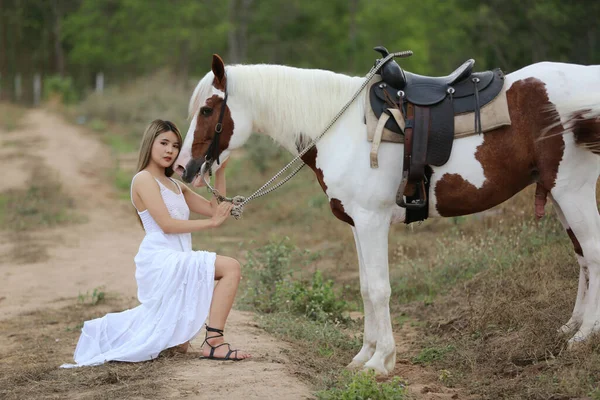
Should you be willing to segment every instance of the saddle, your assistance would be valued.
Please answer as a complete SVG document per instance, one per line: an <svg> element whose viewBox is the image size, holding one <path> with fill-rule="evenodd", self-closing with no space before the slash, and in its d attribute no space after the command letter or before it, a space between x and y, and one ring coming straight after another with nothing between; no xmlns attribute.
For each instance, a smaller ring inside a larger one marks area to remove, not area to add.
<svg viewBox="0 0 600 400"><path fill-rule="evenodd" d="M475 133L482 133L480 109L495 99L502 90L504 83L504 74L499 68L490 71L472 72L475 60L469 59L449 75L440 77L423 76L402 70L393 58L380 68L381 81L370 88L369 101L374 114L388 130L404 136L404 151L402 180L396 196L396 204L407 209L407 223L427 219L429 179L432 171L430 166L442 166L447 162L450 156L454 139L454 122L455 116L466 113L474 113L474 125ZM385 57L390 53L383 47L374 48Z"/></svg>

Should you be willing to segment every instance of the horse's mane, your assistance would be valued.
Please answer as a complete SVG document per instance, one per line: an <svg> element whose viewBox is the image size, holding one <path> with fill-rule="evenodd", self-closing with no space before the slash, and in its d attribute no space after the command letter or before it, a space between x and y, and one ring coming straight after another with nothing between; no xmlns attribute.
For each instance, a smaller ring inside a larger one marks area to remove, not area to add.
<svg viewBox="0 0 600 400"><path fill-rule="evenodd" d="M247 107L253 111L255 121L261 121L264 125L256 128L267 133L290 151L302 145L307 137L316 137L326 126L352 96L364 80L364 77L353 77L319 69L304 69L278 65L256 64L258 65L234 65L226 67L227 79L227 88L230 95L242 98ZM197 114L202 101L214 93L212 85L214 75L210 71L199 83L193 93L189 106L190 118ZM363 107L363 97L359 97L353 105Z"/></svg>

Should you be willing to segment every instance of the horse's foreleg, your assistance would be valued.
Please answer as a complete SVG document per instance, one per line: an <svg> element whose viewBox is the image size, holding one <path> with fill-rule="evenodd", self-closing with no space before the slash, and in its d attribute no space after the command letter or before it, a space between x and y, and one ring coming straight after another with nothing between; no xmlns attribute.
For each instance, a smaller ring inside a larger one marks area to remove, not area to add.
<svg viewBox="0 0 600 400"><path fill-rule="evenodd" d="M349 369L362 368L367 361L372 357L376 349L377 337L377 332L376 321L374 317L374 312L373 305L369 297L368 284L364 262L362 257L362 253L360 243L356 229L353 227L352 229L354 236L358 259L360 276L360 289L363 301L364 311L364 322L363 345L359 352L348 366Z"/></svg>
<svg viewBox="0 0 600 400"><path fill-rule="evenodd" d="M384 375L394 371L396 352L389 309L389 301L391 290L389 279L388 256L388 237L391 215L362 210L354 216L355 228L359 243L363 262L362 268L365 272L361 277L361 289L366 292L362 295L372 307L372 316L365 320L365 333L367 346L363 346L363 350L356 356L367 357L372 350L373 337L376 337L376 348L370 359L364 364L365 368L372 369Z"/></svg>
<svg viewBox="0 0 600 400"><path fill-rule="evenodd" d="M579 243L571 229L557 201L551 196L556 213L563 227L569 235L572 241L578 262L580 266L580 270L578 287L578 291L571 318L559 329L559 332L566 334L572 334L578 330L582 323L584 310L584 305L589 283L589 275L588 268Z"/></svg>

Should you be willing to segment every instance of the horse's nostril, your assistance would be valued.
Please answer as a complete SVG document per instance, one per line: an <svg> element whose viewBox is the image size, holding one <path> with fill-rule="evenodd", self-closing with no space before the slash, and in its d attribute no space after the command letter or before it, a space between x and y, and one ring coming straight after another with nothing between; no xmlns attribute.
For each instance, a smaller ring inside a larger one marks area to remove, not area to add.
<svg viewBox="0 0 600 400"><path fill-rule="evenodd" d="M177 165L176 169L175 167L175 172L177 172L182 178L185 173L185 168L183 166L179 165Z"/></svg>

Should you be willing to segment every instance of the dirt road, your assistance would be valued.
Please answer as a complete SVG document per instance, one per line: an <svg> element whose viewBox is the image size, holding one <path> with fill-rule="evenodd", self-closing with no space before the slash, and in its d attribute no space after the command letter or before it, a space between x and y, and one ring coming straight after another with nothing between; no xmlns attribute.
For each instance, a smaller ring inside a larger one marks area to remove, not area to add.
<svg viewBox="0 0 600 400"><path fill-rule="evenodd" d="M81 383L72 383L83 373L78 370L58 370L59 364L71 361L79 330L72 327L80 325L72 320L80 295L100 287L111 300L108 306L85 310L101 315L107 311L118 311L119 307L135 305L136 288L133 259L143 234L130 208L118 198L108 179L112 161L110 150L92 135L67 122L63 118L43 110L32 110L27 112L19 128L9 132L0 132L0 168L4 171L0 184L0 192L26 189L31 176L39 169L50 170L62 186L61 190L73 199L72 208L84 222L30 231L24 234L0 230L0 274L3 283L0 293L0 366L7 371L23 371L14 377L26 377L24 385L32 385L30 389L24 389L16 383L8 398L17 398L24 393L40 398L103 398L107 395L106 379L123 380L123 371L114 372L114 366L108 365L86 369L106 372L102 382L88 381L86 390L82 390ZM291 349L254 326L251 315L233 310L227 325L228 339L237 346L251 352L255 358L239 363L213 362L189 356L167 358L159 363L160 372L152 375L136 377L136 382L153 387L152 398L222 399L294 399L311 398L311 388L295 377L293 367L285 355ZM132 392L128 396L147 398L148 394ZM192 344L198 349L201 342L200 336Z"/></svg>

